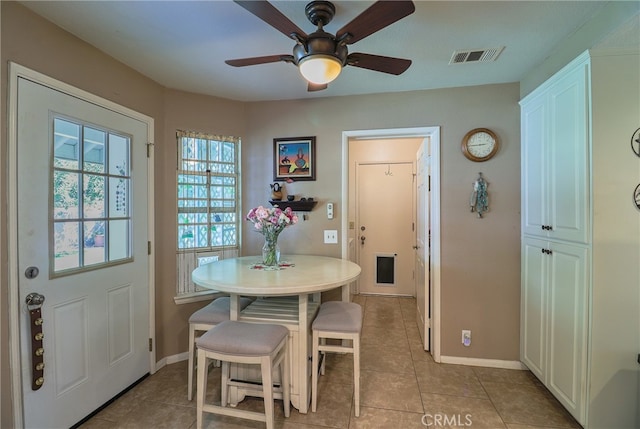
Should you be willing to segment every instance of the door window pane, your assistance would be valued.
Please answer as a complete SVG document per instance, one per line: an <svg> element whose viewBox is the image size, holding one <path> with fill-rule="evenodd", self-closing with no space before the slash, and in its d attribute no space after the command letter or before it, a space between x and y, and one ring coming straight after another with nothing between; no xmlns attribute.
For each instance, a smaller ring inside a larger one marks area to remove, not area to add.
<svg viewBox="0 0 640 429"><path fill-rule="evenodd" d="M130 256L130 239L129 241L130 233L130 220L116 220L112 221L109 221L109 261L115 261L125 259Z"/></svg>
<svg viewBox="0 0 640 429"><path fill-rule="evenodd" d="M128 216L129 212L128 208L129 204L129 189L130 179L111 177L109 179L109 188L110 192L109 199L109 217L124 217Z"/></svg>
<svg viewBox="0 0 640 429"><path fill-rule="evenodd" d="M105 216L104 205L105 207L105 177L101 175L84 174L83 195L84 205L83 214L85 218L101 218Z"/></svg>
<svg viewBox="0 0 640 429"><path fill-rule="evenodd" d="M106 132L92 128L84 127L84 134L83 149L84 156L83 158L85 171L92 172L101 173L105 172L105 150Z"/></svg>
<svg viewBox="0 0 640 429"><path fill-rule="evenodd" d="M116 176L130 176L130 164L129 160L130 156L129 138L120 135L110 134L109 137L109 174Z"/></svg>
<svg viewBox="0 0 640 429"><path fill-rule="evenodd" d="M86 266L93 265L105 262L105 232L104 221L94 222L96 221L88 221L84 223L84 265Z"/></svg>
<svg viewBox="0 0 640 429"><path fill-rule="evenodd" d="M78 236L79 238L79 222L56 222L54 225L54 251L55 255L54 262L54 270L57 271L72 269L76 268L80 266Z"/></svg>
<svg viewBox="0 0 640 429"><path fill-rule="evenodd" d="M54 121L54 166L60 168L78 169L79 163L80 129L80 125L57 118Z"/></svg>
<svg viewBox="0 0 640 429"><path fill-rule="evenodd" d="M92 269L115 262L131 260L131 205L132 201L130 168L131 139L120 134L66 118L57 117L53 120L54 125L52 142L54 146L51 219L53 248L54 274L59 275L76 272L85 268Z"/></svg>
<svg viewBox="0 0 640 429"><path fill-rule="evenodd" d="M53 215L54 219L67 219L78 218L79 214L79 198L80 194L79 189L79 174L74 172L55 170L53 177L54 184L53 207Z"/></svg>

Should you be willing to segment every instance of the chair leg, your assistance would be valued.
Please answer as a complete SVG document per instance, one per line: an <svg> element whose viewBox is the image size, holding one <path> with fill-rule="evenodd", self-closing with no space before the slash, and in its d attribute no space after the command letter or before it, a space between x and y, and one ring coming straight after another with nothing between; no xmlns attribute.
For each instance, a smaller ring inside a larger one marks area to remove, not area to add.
<svg viewBox="0 0 640 429"><path fill-rule="evenodd" d="M193 377L195 369L194 355L195 353L195 330L190 324L189 331L189 347L188 370L188 400L191 401L193 397Z"/></svg>
<svg viewBox="0 0 640 429"><path fill-rule="evenodd" d="M230 363L222 360L221 365L222 365L221 372L221 406L225 408L228 404L229 390L230 368Z"/></svg>
<svg viewBox="0 0 640 429"><path fill-rule="evenodd" d="M312 412L316 412L317 408L318 381L318 360L319 356L318 343L319 340L317 331L313 331L312 338L312 391L311 395L312 401L311 408Z"/></svg>
<svg viewBox="0 0 640 429"><path fill-rule="evenodd" d="M266 429L274 429L274 407L273 388L272 369L271 360L267 357L263 357L261 365L262 381L264 400L264 406L266 418Z"/></svg>
<svg viewBox="0 0 640 429"><path fill-rule="evenodd" d="M288 346L288 342L283 346L284 357L280 367L281 369L281 383L283 392L284 412L285 417L290 417L291 400L290 397L290 363Z"/></svg>
<svg viewBox="0 0 640 429"><path fill-rule="evenodd" d="M359 336L353 339L354 370L354 390L355 412L355 416L359 418L360 412L360 340Z"/></svg>
<svg viewBox="0 0 640 429"><path fill-rule="evenodd" d="M325 367L327 355L325 351L321 352L323 356L321 362L320 374L324 376L325 374ZM326 345L326 338L321 338L320 340L320 344L325 345Z"/></svg>
<svg viewBox="0 0 640 429"><path fill-rule="evenodd" d="M197 429L201 429L203 424L203 414L204 402L206 395L206 366L207 368L206 359L207 361L206 355L204 350L198 350L198 354L197 381L196 407L197 411L197 418L196 425Z"/></svg>

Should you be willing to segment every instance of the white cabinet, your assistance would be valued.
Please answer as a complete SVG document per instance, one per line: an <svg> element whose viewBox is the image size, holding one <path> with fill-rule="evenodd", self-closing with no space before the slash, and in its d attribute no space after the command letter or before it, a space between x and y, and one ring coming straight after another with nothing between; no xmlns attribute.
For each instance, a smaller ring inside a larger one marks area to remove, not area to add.
<svg viewBox="0 0 640 429"><path fill-rule="evenodd" d="M589 159L589 56L583 56L566 67L521 102L522 174L522 232L521 359L524 363L582 425L585 421L587 381L589 269L590 212Z"/></svg>
<svg viewBox="0 0 640 429"><path fill-rule="evenodd" d="M579 421L583 421L586 389L586 380L588 284L588 247L532 238L524 238L522 245L522 301L521 316L523 321L521 339L522 349L521 358L523 362L548 388L556 397Z"/></svg>
<svg viewBox="0 0 640 429"><path fill-rule="evenodd" d="M587 244L589 238L588 197L589 193L588 170L588 79L589 71L588 60L562 72L522 101L521 133L522 137L522 232L526 234Z"/></svg>
<svg viewBox="0 0 640 429"><path fill-rule="evenodd" d="M640 347L640 214L630 200L633 189L640 181L640 161L629 148L629 137L637 128L640 115L640 47L629 51L614 50L585 52L521 101L522 219L521 360L543 383L585 429L640 428L640 366L637 361Z"/></svg>

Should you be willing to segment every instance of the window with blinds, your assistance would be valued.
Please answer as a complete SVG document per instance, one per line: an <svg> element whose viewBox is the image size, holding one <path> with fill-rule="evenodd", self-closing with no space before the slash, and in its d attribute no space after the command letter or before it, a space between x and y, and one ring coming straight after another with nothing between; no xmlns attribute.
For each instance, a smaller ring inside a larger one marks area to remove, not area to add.
<svg viewBox="0 0 640 429"><path fill-rule="evenodd" d="M191 281L191 271L199 265L219 259L237 256L239 252L239 232L241 217L239 206L239 183L240 179L239 162L240 139L236 137L213 135L177 130L178 153L177 186L177 295L199 292L197 288Z"/></svg>

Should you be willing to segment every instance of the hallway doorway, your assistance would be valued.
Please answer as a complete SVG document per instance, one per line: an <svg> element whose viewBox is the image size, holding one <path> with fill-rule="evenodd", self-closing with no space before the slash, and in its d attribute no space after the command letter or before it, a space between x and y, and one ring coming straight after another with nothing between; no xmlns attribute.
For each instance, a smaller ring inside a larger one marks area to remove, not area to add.
<svg viewBox="0 0 640 429"><path fill-rule="evenodd" d="M424 272L417 276L414 270L415 255L411 255L412 296L428 297L428 302L422 303L422 315L426 306L429 310L429 319L423 320L417 316L418 323L422 323L420 331L429 330L431 334L423 336L430 342L423 344L426 351L430 350L436 362L440 360L440 203L440 127L422 127L414 128L344 131L342 137L342 148L343 170L342 179L343 211L341 223L342 258L350 258L363 267L363 275L360 281L352 285L351 294L369 294L374 293L361 283L366 280L367 263L359 258L366 255L361 246L361 225L359 225L358 210L359 203L356 188L356 173L358 164L385 164L401 162L406 158L415 165L418 148L427 141L432 151L428 166L430 182L429 201L421 211L414 205L407 220L413 231L410 244L412 247L417 245L416 223L422 222L430 233L430 249L428 263L423 266ZM379 207L392 205L396 196L386 197L379 195ZM419 283L426 289L417 293L414 286ZM365 237L365 242L374 237L371 230ZM419 214L425 218L419 220L415 217ZM428 281L416 282L417 277ZM416 196L414 182L414 202ZM387 289L386 294L394 294ZM421 312L417 305L416 313Z"/></svg>

